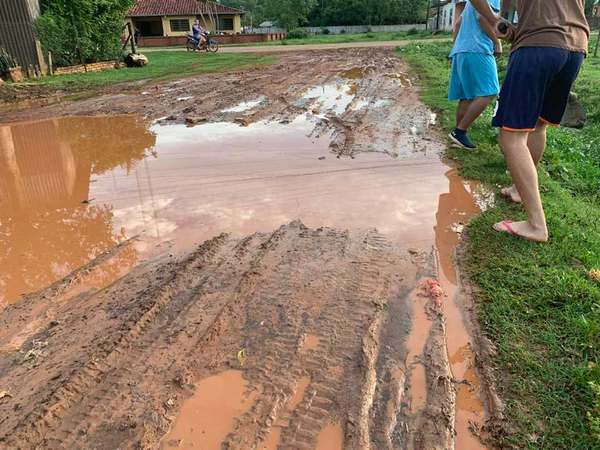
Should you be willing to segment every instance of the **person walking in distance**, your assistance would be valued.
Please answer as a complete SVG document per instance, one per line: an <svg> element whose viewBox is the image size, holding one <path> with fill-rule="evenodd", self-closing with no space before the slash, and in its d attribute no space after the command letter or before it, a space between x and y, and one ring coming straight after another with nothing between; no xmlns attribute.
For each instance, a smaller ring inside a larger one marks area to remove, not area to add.
<svg viewBox="0 0 600 450"><path fill-rule="evenodd" d="M537 166L545 152L547 126L559 126L566 109L569 95L587 53L590 30L585 15L585 0L519 0L517 4L518 24L516 30L508 35L512 38L512 49L506 78L500 93L497 110L493 119L493 126L500 128L499 142L505 156L514 184L502 190L503 195L515 202L522 203L527 213L527 220L518 222L505 220L494 225L495 230L533 241L544 242L550 238L539 189ZM493 14L485 0L471 0L475 8L490 21ZM502 0L501 10L503 17L512 7L515 0Z"/></svg>
<svg viewBox="0 0 600 450"><path fill-rule="evenodd" d="M477 12L471 3L467 2L462 13L457 19L456 27L458 32L450 57L452 61L452 66L449 93L448 97L450 101L459 100L456 115L456 128L448 135L455 145L470 150L476 148L468 136L469 128L495 98L500 90L496 60L494 56L499 56L502 52L502 46L495 32L495 22L491 22ZM487 0L493 10L500 13L500 0Z"/></svg>

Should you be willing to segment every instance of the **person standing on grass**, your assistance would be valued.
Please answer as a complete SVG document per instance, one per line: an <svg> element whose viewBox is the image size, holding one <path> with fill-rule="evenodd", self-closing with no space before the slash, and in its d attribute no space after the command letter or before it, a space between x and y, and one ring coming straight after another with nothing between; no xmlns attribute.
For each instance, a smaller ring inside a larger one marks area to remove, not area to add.
<svg viewBox="0 0 600 450"><path fill-rule="evenodd" d="M458 16L456 26L458 33L451 53L452 65L449 94L448 98L452 101L459 101L456 114L456 128L448 135L454 144L460 147L471 150L476 148L467 134L470 127L499 93L500 89L498 77L498 71L495 56L499 56L502 52L502 46L495 32L495 22L491 22L477 12L471 3L467 2L462 14ZM500 0L487 0L491 8L496 12L500 12Z"/></svg>
<svg viewBox="0 0 600 450"><path fill-rule="evenodd" d="M510 34L512 42L512 50L506 78L500 94L497 110L493 119L493 126L500 128L499 142L505 156L514 184L501 192L514 202L522 203L528 216L526 221L514 222L506 220L493 225L496 231L511 234L531 241L546 242L549 236L539 188L537 166L545 152L547 126L559 126L566 109L569 95L588 50L590 31L585 15L585 0L519 0L517 4L518 24L515 32ZM491 12L485 0L471 0L480 13L491 20ZM502 16L506 15L514 4L514 0L502 0Z"/></svg>

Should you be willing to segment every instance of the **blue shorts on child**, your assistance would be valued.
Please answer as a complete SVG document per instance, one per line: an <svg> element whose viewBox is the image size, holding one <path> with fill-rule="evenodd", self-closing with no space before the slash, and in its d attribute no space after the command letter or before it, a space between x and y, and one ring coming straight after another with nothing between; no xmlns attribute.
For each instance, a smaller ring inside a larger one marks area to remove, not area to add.
<svg viewBox="0 0 600 450"><path fill-rule="evenodd" d="M500 90L496 60L494 56L489 54L464 52L465 53L456 53L452 58L452 65L450 85L448 98L452 101L457 100L472 100L478 97L496 96Z"/></svg>

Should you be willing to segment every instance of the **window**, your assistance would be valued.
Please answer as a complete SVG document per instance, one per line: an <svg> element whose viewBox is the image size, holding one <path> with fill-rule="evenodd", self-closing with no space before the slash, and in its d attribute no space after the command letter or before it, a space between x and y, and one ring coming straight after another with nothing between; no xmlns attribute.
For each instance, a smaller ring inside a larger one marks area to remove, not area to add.
<svg viewBox="0 0 600 450"><path fill-rule="evenodd" d="M234 30L234 19L232 18L221 18L223 17L219 18L219 26L220 30Z"/></svg>
<svg viewBox="0 0 600 450"><path fill-rule="evenodd" d="M171 31L176 32L185 32L190 31L190 23L188 19L171 19L170 21L170 25Z"/></svg>

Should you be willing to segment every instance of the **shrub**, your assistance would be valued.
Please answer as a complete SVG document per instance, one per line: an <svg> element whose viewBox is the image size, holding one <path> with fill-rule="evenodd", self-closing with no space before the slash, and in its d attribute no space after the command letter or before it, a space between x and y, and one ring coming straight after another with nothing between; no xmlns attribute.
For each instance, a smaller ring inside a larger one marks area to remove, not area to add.
<svg viewBox="0 0 600 450"><path fill-rule="evenodd" d="M300 39L307 38L309 33L305 30L300 28L296 28L289 31L287 35L287 39Z"/></svg>
<svg viewBox="0 0 600 450"><path fill-rule="evenodd" d="M345 29L341 29L340 32L340 34L346 34L346 30Z"/></svg>
<svg viewBox="0 0 600 450"><path fill-rule="evenodd" d="M9 54L8 54L4 48L0 48L0 74L8 73L9 69L13 68L17 66L17 64L14 58Z"/></svg>
<svg viewBox="0 0 600 450"><path fill-rule="evenodd" d="M366 35L367 38L372 39L376 37L374 33L370 32L369 31Z"/></svg>
<svg viewBox="0 0 600 450"><path fill-rule="evenodd" d="M126 11L132 6L133 0L46 0L41 3L41 14L36 21L36 31L45 51L52 52L55 63L59 66L70 65L82 62L92 62L117 58L121 56L121 44L120 39Z"/></svg>
<svg viewBox="0 0 600 450"><path fill-rule="evenodd" d="M330 32L329 28L327 28L323 27L321 30L322 34L327 35L331 34L330 33Z"/></svg>
<svg viewBox="0 0 600 450"><path fill-rule="evenodd" d="M419 34L419 30L416 29L416 28L412 28L410 29L405 33L408 35L412 35Z"/></svg>

